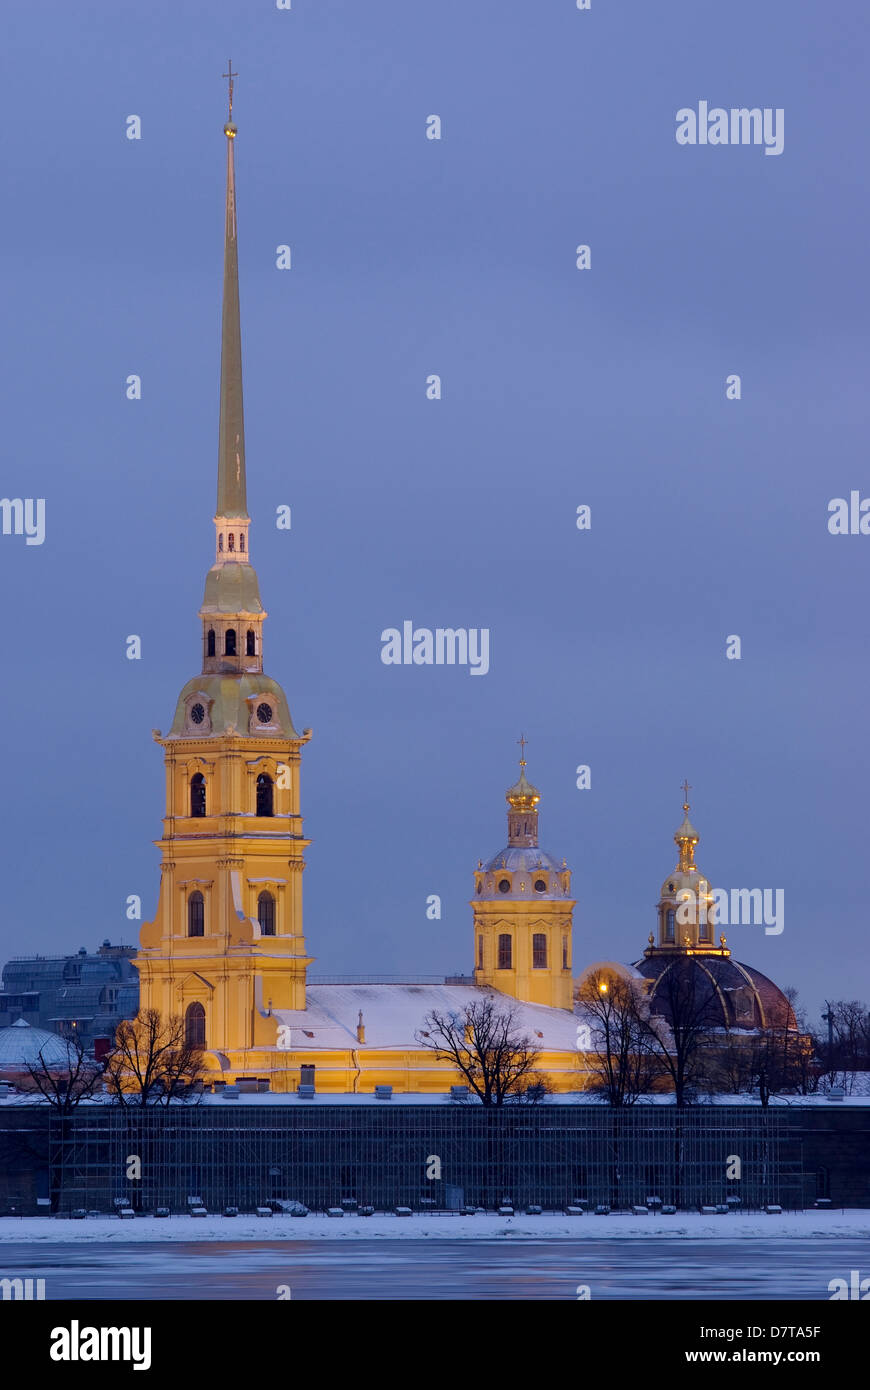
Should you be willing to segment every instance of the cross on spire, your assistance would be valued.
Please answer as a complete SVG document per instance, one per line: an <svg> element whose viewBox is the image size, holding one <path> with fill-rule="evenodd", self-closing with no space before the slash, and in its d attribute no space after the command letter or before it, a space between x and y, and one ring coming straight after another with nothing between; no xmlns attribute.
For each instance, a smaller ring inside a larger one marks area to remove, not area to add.
<svg viewBox="0 0 870 1390"><path fill-rule="evenodd" d="M684 792L684 810L689 811L688 793L692 788L686 779L681 787Z"/></svg>
<svg viewBox="0 0 870 1390"><path fill-rule="evenodd" d="M229 80L228 95L228 123L232 117L233 97L233 92L234 78L238 76L238 72L233 73L231 60L228 60L228 71L221 76Z"/></svg>
<svg viewBox="0 0 870 1390"><path fill-rule="evenodd" d="M517 742L521 747L521 753L520 766L524 768L526 765L526 761L524 756L524 752L527 741L522 734L521 737Z"/></svg>

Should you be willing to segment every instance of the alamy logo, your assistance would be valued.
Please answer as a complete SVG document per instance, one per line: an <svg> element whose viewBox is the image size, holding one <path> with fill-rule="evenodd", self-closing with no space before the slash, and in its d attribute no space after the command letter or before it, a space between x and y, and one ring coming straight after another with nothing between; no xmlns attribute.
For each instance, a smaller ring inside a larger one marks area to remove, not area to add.
<svg viewBox="0 0 870 1390"><path fill-rule="evenodd" d="M841 1277L834 1278L829 1281L828 1286L831 1301L838 1300L849 1300L866 1301L870 1300L870 1278L861 1278L861 1271L852 1269L850 1273L849 1281Z"/></svg>
<svg viewBox="0 0 870 1390"><path fill-rule="evenodd" d="M489 671L490 629L443 629L414 628L412 620L404 620L402 629L388 628L381 632L381 660L384 664L423 665L467 665L471 675L484 675Z"/></svg>
<svg viewBox="0 0 870 1390"><path fill-rule="evenodd" d="M709 108L707 101L698 102L697 112L691 108L682 108L676 112L677 128L674 136L679 145L765 145L765 155L780 155L784 146L784 108Z"/></svg>
<svg viewBox="0 0 870 1390"><path fill-rule="evenodd" d="M50 1358L55 1361L132 1361L134 1370L148 1370L151 1365L151 1328L106 1327L80 1326L78 1320L73 1319L68 1327L54 1327L51 1332Z"/></svg>
<svg viewBox="0 0 870 1390"><path fill-rule="evenodd" d="M34 1280L33 1278L5 1277L0 1280L0 1288L3 1300L18 1300L29 1301L45 1299L45 1280L41 1278Z"/></svg>
<svg viewBox="0 0 870 1390"><path fill-rule="evenodd" d="M0 513L2 513L2 534L26 535L26 545L42 545L45 537L45 499L2 498L0 502Z"/></svg>
<svg viewBox="0 0 870 1390"><path fill-rule="evenodd" d="M696 896L690 889L682 889L676 898L677 904L675 918L677 925L696 925L699 920L708 922L710 926L765 925L765 934L778 935L784 930L784 889L731 889L717 888L710 895L709 900L712 906L699 906ZM707 889L705 884L702 890L706 895Z"/></svg>

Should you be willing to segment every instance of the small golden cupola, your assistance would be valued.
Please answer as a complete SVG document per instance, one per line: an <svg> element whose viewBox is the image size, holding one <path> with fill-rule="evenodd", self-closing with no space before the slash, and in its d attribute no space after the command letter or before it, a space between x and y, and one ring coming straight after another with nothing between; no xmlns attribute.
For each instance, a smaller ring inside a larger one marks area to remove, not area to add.
<svg viewBox="0 0 870 1390"><path fill-rule="evenodd" d="M709 883L695 861L695 852L700 837L689 816L690 806L688 799L690 785L687 781L683 783L683 821L673 836L678 852L678 863L663 884L657 908L658 932L651 935L647 956L662 951L669 953L711 953L728 955L723 942L718 948L714 944L713 930L715 909L713 894Z"/></svg>

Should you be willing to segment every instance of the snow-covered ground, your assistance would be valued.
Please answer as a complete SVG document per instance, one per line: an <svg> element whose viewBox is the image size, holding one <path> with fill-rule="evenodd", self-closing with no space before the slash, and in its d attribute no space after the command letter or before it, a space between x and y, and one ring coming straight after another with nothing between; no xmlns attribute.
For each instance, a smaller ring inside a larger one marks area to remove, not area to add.
<svg viewBox="0 0 870 1390"><path fill-rule="evenodd" d="M0 1222L0 1246L5 1242L177 1242L253 1240L292 1241L387 1238L394 1239L462 1239L527 1238L591 1240L649 1237L672 1239L800 1239L850 1237L870 1237L870 1208L766 1215L729 1213L717 1217L685 1212L674 1216L617 1214L598 1216L569 1217L555 1213L532 1216L501 1217L491 1214L470 1217L421 1215L402 1217L391 1215L329 1217L313 1213L302 1219L280 1214L268 1219L245 1214L235 1218L178 1216L162 1219L147 1217L125 1220L110 1216L80 1220L60 1218L3 1218Z"/></svg>

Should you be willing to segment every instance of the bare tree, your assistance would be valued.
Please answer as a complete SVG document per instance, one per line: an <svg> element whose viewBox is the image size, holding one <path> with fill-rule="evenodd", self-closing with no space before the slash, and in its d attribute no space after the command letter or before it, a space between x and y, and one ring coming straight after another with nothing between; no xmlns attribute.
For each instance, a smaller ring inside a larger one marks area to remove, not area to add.
<svg viewBox="0 0 870 1390"><path fill-rule="evenodd" d="M837 1000L828 1005L832 1016L829 1037L819 1045L828 1084L841 1084L849 1094L853 1090L857 1073L870 1069L870 1015L864 1002L859 1000Z"/></svg>
<svg viewBox="0 0 870 1390"><path fill-rule="evenodd" d="M593 1077L590 1091L605 1096L612 1106L629 1106L651 1089L657 1069L651 1051L641 995L632 981L603 972L597 972L584 979L577 997L578 1002L592 1022L592 1050L585 1055Z"/></svg>
<svg viewBox="0 0 870 1390"><path fill-rule="evenodd" d="M18 1081L21 1090L35 1090L55 1109L61 1113L71 1113L81 1101L94 1095L101 1087L103 1075L103 1067L87 1054L79 1036L61 1039L66 1049L66 1061L48 1062L40 1052L37 1061L27 1064L29 1082Z"/></svg>
<svg viewBox="0 0 870 1390"><path fill-rule="evenodd" d="M722 1027L722 1011L714 981L703 968L690 958L675 958L663 973L657 986L654 1000L663 1012L650 1014L643 1022L644 1030L653 1055L663 1074L670 1080L678 1108L686 1105L696 1087L704 1085L708 1081L710 1033Z"/></svg>
<svg viewBox="0 0 870 1390"><path fill-rule="evenodd" d="M168 1104L175 1099L191 1099L194 1084L203 1080L205 1071L203 1049L186 1042L184 1020L177 1016L163 1017L157 1009L147 1009L132 1020L121 1020L116 1030L114 1047L105 1062L105 1080L110 1093L122 1104L142 1107L158 1103Z"/></svg>
<svg viewBox="0 0 870 1390"><path fill-rule="evenodd" d="M519 1031L517 1008L512 1004L502 1005L488 994L470 1003L461 1014L444 1014L434 1010L424 1018L424 1028L416 1033L416 1041L434 1052L438 1059L452 1065L485 1106L499 1106L511 1101L527 1101L532 1103L546 1093L547 1087L543 1076L535 1070L539 1052L530 1039Z"/></svg>

